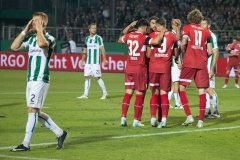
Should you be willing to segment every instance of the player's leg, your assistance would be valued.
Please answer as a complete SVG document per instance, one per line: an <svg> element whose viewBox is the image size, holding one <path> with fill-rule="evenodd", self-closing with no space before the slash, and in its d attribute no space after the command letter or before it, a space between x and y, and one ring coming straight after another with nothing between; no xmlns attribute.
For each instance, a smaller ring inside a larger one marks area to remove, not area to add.
<svg viewBox="0 0 240 160"><path fill-rule="evenodd" d="M187 125L190 124L194 122L194 120L192 116L190 108L189 103L186 92L186 88L191 82L195 74L196 70L196 69L189 68L183 67L180 75L180 83L179 81L180 86L180 88L179 86L180 91L179 93L180 97L183 107L185 113L187 117L186 121L181 125L185 126L189 126Z"/></svg>
<svg viewBox="0 0 240 160"><path fill-rule="evenodd" d="M122 103L122 112L121 125L123 126L127 126L127 124L126 119L128 110L130 103L130 101L132 97L133 91L134 93L134 88L133 75L131 74L125 73L125 87L126 91L123 98Z"/></svg>
<svg viewBox="0 0 240 160"><path fill-rule="evenodd" d="M134 106L134 116L133 127L140 127L145 125L143 124L141 124L140 119L142 116L142 107L143 101L145 94L145 93L147 89L147 80L148 78L146 73L136 73L132 75L134 76L133 77L136 91L136 96Z"/></svg>
<svg viewBox="0 0 240 160"><path fill-rule="evenodd" d="M229 77L229 75L232 67L228 62L226 69L225 82L223 87L221 88L227 88Z"/></svg>
<svg viewBox="0 0 240 160"><path fill-rule="evenodd" d="M170 91L171 87L171 74L167 73L164 73L160 74L159 85L160 83L160 91L161 101L162 117L161 122L158 127L159 128L165 128L167 124L167 119L169 110L169 106L168 93Z"/></svg>
<svg viewBox="0 0 240 160"><path fill-rule="evenodd" d="M100 65L93 65L93 72L94 76L102 90L103 94L101 98L99 99L106 99L108 95L107 90L106 92L106 88L104 82L101 77L101 72Z"/></svg>
<svg viewBox="0 0 240 160"><path fill-rule="evenodd" d="M235 80L235 86L238 90L240 88L238 84L239 77L238 74L238 68L239 64L237 64L234 66Z"/></svg>
<svg viewBox="0 0 240 160"><path fill-rule="evenodd" d="M173 92L174 90L173 96L174 94L175 104L175 109L182 109L180 98L179 93L179 83L180 82L176 81L174 83Z"/></svg>
<svg viewBox="0 0 240 160"><path fill-rule="evenodd" d="M92 69L92 65L88 64L86 64L84 68L84 75L85 79L84 84L84 94L81 96L76 98L83 99L88 99L88 95L91 84L91 79L90 79L93 74Z"/></svg>
<svg viewBox="0 0 240 160"><path fill-rule="evenodd" d="M203 127L203 123L204 117L206 106L206 88L209 88L209 77L208 70L206 69L198 69L195 76L195 79L194 79L199 92L199 117L197 127L199 128Z"/></svg>
<svg viewBox="0 0 240 160"><path fill-rule="evenodd" d="M156 113L158 109L159 105L159 84L158 80L159 78L159 74L155 73L149 73L150 88L152 92L151 98L150 101L150 108L151 120L151 124L153 127L157 127Z"/></svg>

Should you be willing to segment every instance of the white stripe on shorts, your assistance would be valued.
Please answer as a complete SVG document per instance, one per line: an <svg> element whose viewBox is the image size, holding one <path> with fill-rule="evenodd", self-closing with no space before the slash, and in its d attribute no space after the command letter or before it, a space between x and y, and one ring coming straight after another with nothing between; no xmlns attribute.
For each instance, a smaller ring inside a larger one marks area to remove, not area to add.
<svg viewBox="0 0 240 160"><path fill-rule="evenodd" d="M193 80L187 79L180 79L181 82L191 82Z"/></svg>
<svg viewBox="0 0 240 160"><path fill-rule="evenodd" d="M125 85L134 85L134 82L125 82Z"/></svg>
<svg viewBox="0 0 240 160"><path fill-rule="evenodd" d="M159 86L159 83L151 83L148 85L153 86Z"/></svg>

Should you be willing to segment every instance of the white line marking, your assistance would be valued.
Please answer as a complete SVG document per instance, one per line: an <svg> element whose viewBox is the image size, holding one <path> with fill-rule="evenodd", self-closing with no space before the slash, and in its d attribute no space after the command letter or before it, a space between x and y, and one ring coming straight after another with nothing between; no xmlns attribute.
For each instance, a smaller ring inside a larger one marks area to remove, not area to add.
<svg viewBox="0 0 240 160"><path fill-rule="evenodd" d="M22 159L35 160L61 160L59 159L55 159L43 158L39 158L27 157L15 156L1 155L0 156L1 157L5 158L18 159Z"/></svg>
<svg viewBox="0 0 240 160"><path fill-rule="evenodd" d="M179 134L186 133L203 132L209 131L222 130L235 129L240 128L240 126L232 126L230 127L214 128L207 128L203 129L205 128L194 130L188 130L178 131L172 132L174 131L168 132L164 132L158 133L160 132L154 133L143 134L131 135L119 136L107 137L103 139L120 139L131 138L140 137L157 136L164 135ZM57 144L57 142L50 142L48 143L32 144L30 145L33 146L41 146ZM10 146L6 147L1 147L0 150L10 149L15 147L17 146ZM164 130L163 128L162 130ZM101 137L100 139L102 139Z"/></svg>

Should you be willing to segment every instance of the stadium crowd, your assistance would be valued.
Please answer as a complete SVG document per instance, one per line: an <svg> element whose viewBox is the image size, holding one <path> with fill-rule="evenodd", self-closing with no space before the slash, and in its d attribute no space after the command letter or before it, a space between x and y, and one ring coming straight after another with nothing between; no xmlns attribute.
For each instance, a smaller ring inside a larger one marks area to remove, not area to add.
<svg viewBox="0 0 240 160"><path fill-rule="evenodd" d="M218 36L220 41L228 40L232 37L237 35L236 30L240 30L240 26L238 25L240 22L240 5L237 0L216 0L212 1L204 0L149 0L142 1L138 0L120 0L116 1L116 8L114 22L115 20L114 26L111 25L111 0L99 0L94 3L88 2L86 7L85 5L78 8L75 8L69 11L66 16L66 23L59 25L65 28L66 33L68 33L70 29L76 27L87 28L87 25L93 22L97 23L98 28L102 28L100 35L105 35L103 37L104 41L115 41L116 37L110 36L108 28L123 28L129 24L133 21L142 18L149 18L154 15L165 18L168 22L167 26L170 27L171 25L170 23L172 18L179 18L182 22L183 25L187 24L186 15L191 9L197 8L201 10L204 16L212 19L212 30L226 30L226 32L222 32L216 33ZM82 32L82 37L84 37L88 34L88 30Z"/></svg>

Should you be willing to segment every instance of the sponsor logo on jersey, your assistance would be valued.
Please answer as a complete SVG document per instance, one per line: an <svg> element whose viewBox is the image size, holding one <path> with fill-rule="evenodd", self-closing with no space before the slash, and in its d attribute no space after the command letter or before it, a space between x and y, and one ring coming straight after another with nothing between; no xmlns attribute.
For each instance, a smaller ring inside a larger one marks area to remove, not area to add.
<svg viewBox="0 0 240 160"><path fill-rule="evenodd" d="M168 57L168 54L158 53L156 53L155 52L154 57Z"/></svg>

